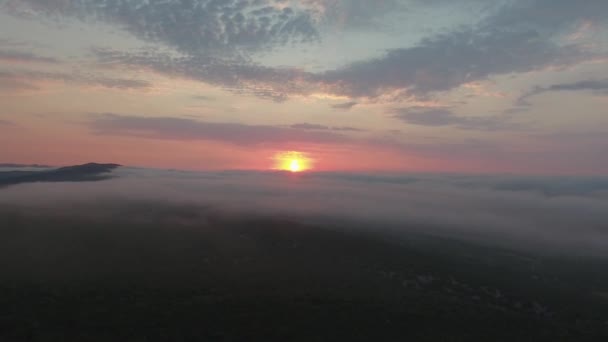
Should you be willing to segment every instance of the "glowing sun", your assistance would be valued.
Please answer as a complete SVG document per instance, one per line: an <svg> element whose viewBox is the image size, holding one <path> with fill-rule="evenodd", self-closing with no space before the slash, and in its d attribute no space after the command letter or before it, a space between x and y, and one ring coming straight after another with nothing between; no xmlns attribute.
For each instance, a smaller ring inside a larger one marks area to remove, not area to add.
<svg viewBox="0 0 608 342"><path fill-rule="evenodd" d="M298 160L292 160L290 163L290 171L294 172L298 172L302 170L301 169L300 164Z"/></svg>
<svg viewBox="0 0 608 342"><path fill-rule="evenodd" d="M303 153L295 151L288 151L286 152L280 152L274 155L274 160L275 162L274 169L278 170L294 172L294 173L299 172L310 170L312 167L312 160Z"/></svg>

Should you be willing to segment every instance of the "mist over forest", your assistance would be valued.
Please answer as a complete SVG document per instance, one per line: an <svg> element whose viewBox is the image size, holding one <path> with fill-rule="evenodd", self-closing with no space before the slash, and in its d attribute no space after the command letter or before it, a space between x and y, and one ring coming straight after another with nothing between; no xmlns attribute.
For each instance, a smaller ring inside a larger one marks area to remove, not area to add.
<svg viewBox="0 0 608 342"><path fill-rule="evenodd" d="M257 217L287 219L299 224L330 225L338 229L367 232L407 238L407 233L420 233L504 245L512 248L572 255L585 254L605 255L608 247L608 178L540 177L439 174L434 175L342 173L335 172L296 174L281 172L226 171L222 172L193 172L119 167L110 163L111 167L73 172L39 180L24 178L26 183L3 188L0 192L0 203L22 215L81 216L99 220L115 219L151 223L174 220L177 225L189 226L204 225L210 213L237 218ZM161 210L143 209L147 206L166 208ZM76 182L89 179L94 182ZM40 178L41 172L32 176Z"/></svg>
<svg viewBox="0 0 608 342"><path fill-rule="evenodd" d="M606 178L591 178L389 174L252 172L248 171L194 172L132 168L108 164L89 164L67 168L17 169L0 173L0 283L0 300L8 310L1 320L12 327L0 334L7 341L100 341L231 340L300 341L344 339L366 341L370 336L382 340L407 337L422 341L437 341L449 336L500 341L553 341L557 338L596 341L607 333L608 296L606 219L608 202Z"/></svg>

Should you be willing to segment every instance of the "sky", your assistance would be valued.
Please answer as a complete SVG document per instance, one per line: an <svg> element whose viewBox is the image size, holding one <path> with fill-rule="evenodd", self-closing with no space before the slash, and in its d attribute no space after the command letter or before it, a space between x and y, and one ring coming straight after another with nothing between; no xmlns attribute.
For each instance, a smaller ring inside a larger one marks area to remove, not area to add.
<svg viewBox="0 0 608 342"><path fill-rule="evenodd" d="M64 165L94 161L146 167L197 170L266 170L276 168L286 156L297 156L307 168L320 171L381 171L603 175L608 172L608 46L608 1L602 0L223 0L0 0L0 162Z"/></svg>

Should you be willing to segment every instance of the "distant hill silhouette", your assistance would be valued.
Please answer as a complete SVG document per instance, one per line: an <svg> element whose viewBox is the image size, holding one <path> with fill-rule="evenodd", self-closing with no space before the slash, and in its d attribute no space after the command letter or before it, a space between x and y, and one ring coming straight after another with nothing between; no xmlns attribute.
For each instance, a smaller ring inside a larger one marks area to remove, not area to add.
<svg viewBox="0 0 608 342"><path fill-rule="evenodd" d="M0 187L25 183L40 182L65 182L88 181L95 181L104 180L112 177L109 173L116 168L122 166L118 164L107 164L89 163L81 165L71 166L48 170L34 171L14 171L0 172Z"/></svg>

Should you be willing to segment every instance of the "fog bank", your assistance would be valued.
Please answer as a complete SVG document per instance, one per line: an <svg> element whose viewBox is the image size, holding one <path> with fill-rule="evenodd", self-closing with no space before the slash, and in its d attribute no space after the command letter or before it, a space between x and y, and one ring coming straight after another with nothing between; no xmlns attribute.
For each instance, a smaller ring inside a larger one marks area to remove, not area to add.
<svg viewBox="0 0 608 342"><path fill-rule="evenodd" d="M30 215L91 216L99 219L118 218L151 222L169 220L177 225L201 225L211 210L226 217L245 217L249 215L284 218L302 223L326 224L346 229L358 229L396 234L407 238L408 232L418 232L485 241L529 249L536 248L563 253L578 253L608 254L608 178L561 178L443 175L376 175L329 173L228 172L189 172L126 168L119 168L111 173L113 178L97 182L46 183L24 184L0 189L0 207ZM153 209L140 203L153 203L155 208L163 207L167 210Z"/></svg>

